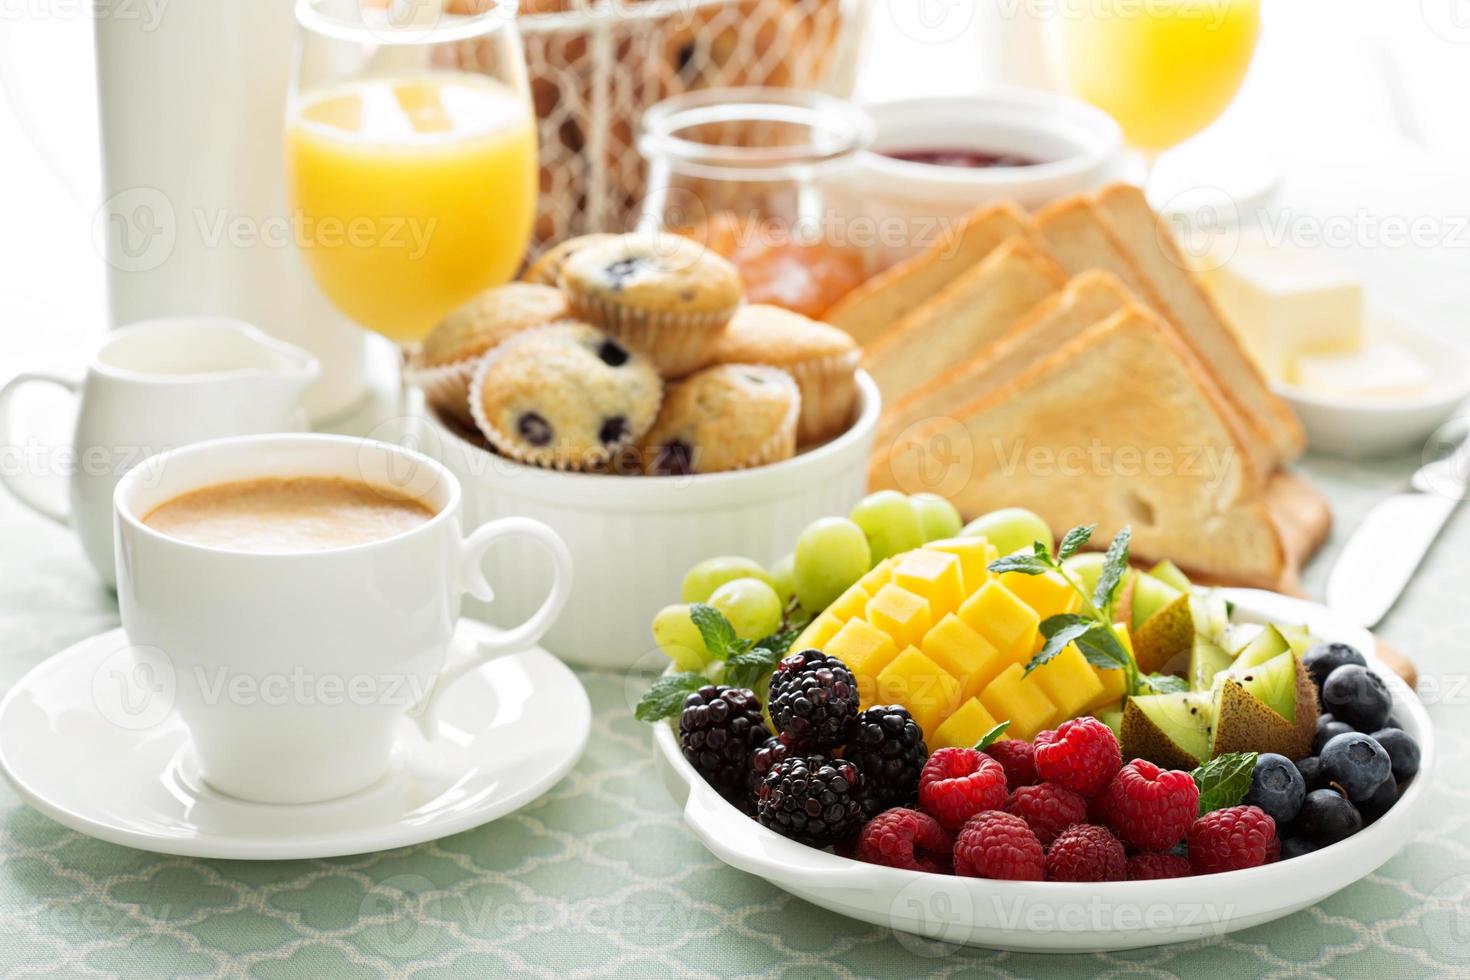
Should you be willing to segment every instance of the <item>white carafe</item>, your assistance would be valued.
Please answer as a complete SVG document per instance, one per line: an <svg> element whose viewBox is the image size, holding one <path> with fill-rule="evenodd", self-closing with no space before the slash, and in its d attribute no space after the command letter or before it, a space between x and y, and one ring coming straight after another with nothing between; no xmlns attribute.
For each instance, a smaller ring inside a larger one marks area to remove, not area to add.
<svg viewBox="0 0 1470 980"><path fill-rule="evenodd" d="M115 325L161 316L210 314L239 318L313 353L321 362L323 373L306 401L313 420L328 419L353 407L364 394L365 332L337 312L312 283L297 245L284 190L283 126L295 31L292 0L193 0L163 6L156 17L94 17L105 205L97 220L105 224L111 318Z"/></svg>

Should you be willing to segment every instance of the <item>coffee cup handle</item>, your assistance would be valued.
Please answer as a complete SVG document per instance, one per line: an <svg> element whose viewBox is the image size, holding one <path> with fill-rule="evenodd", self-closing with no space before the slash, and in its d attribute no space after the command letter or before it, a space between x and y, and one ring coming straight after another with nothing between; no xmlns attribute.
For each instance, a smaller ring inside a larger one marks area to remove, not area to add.
<svg viewBox="0 0 1470 980"><path fill-rule="evenodd" d="M45 371L28 371L17 374L0 387L0 443L13 444L10 429L10 403L15 393L26 384L40 382L56 385L65 389L75 395L81 391L81 381L73 377ZM18 501L37 513L63 525L69 524L69 515L65 509L57 507L35 493L29 482L4 468L0 468L0 482Z"/></svg>
<svg viewBox="0 0 1470 980"><path fill-rule="evenodd" d="M526 538L541 544L553 559L554 569L551 590L537 611L520 625L478 642L473 652L446 665L415 714L419 725L426 737L432 738L438 699L462 676L499 657L520 652L535 644L547 631L564 609L570 594L573 569L571 553L559 535L545 524L528 518L510 517L487 523L470 534L463 543L460 557L462 591L488 603L494 599L494 592L484 572L484 556L495 543L508 538Z"/></svg>

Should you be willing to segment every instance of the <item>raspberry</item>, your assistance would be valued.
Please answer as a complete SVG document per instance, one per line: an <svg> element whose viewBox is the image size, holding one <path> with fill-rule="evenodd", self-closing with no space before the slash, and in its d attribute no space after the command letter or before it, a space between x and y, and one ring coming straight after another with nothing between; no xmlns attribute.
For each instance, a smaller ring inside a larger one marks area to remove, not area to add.
<svg viewBox="0 0 1470 980"><path fill-rule="evenodd" d="M1088 882L1119 881L1126 879L1126 858L1123 844L1105 828L1096 825L1080 824L1071 827L1061 833L1047 850L1045 866L1046 879L1052 881Z"/></svg>
<svg viewBox="0 0 1470 980"><path fill-rule="evenodd" d="M1128 844L1145 851L1165 851L1182 839L1198 814L1199 789L1191 775L1177 770L1164 770L1147 760L1137 759L1123 767L1113 779L1107 791L1105 809L1109 826Z"/></svg>
<svg viewBox="0 0 1470 980"><path fill-rule="evenodd" d="M922 807L950 831L956 831L973 815L982 811L1002 809L1006 800L1005 772L1000 764L986 754L967 748L941 748L933 754L923 768L919 782L919 798Z"/></svg>
<svg viewBox="0 0 1470 980"><path fill-rule="evenodd" d="M760 703L752 691L744 689L710 685L688 695L684 701L679 720L679 740L682 753L694 767L722 796L738 805L746 799L751 753L771 735L762 718Z"/></svg>
<svg viewBox="0 0 1470 980"><path fill-rule="evenodd" d="M1008 789L1013 791L1020 787L1034 784L1038 782L1034 759L1034 749L1030 742L1020 739L1004 739L993 744L986 749L986 753L1000 763L1005 771Z"/></svg>
<svg viewBox="0 0 1470 980"><path fill-rule="evenodd" d="M1127 858L1127 880L1153 880L1191 876L1193 872L1189 860L1183 856L1166 853L1138 853Z"/></svg>
<svg viewBox="0 0 1470 980"><path fill-rule="evenodd" d="M1275 821L1258 807L1246 805L1212 811L1195 820L1187 834L1189 859L1196 874L1208 874L1254 867L1267 863L1271 843L1276 837Z"/></svg>
<svg viewBox="0 0 1470 980"><path fill-rule="evenodd" d="M861 811L857 796L861 778L855 766L845 761L793 756L775 764L765 778L757 795L757 815L761 824L789 838L817 847L825 847L858 830L861 825Z"/></svg>
<svg viewBox="0 0 1470 980"><path fill-rule="evenodd" d="M841 660L827 656L816 650L808 650L784 658L777 666L770 681L768 706L771 718L784 742L797 751L826 751L845 744L850 736L859 707L858 689L853 675Z"/></svg>
<svg viewBox="0 0 1470 980"><path fill-rule="evenodd" d="M1022 786L1012 791L1005 805L1006 811L1023 818L1044 846L1049 846L1062 831L1074 824L1087 822L1087 803L1082 797L1053 783Z"/></svg>
<svg viewBox="0 0 1470 980"><path fill-rule="evenodd" d="M1266 858L1265 863L1269 864L1278 862L1281 857L1281 845L1279 837L1272 837L1267 845Z"/></svg>
<svg viewBox="0 0 1470 980"><path fill-rule="evenodd" d="M1045 854L1039 841L1021 818L1001 811L992 810L978 813L968 820L958 834L953 854L955 875L1008 880L1042 880L1045 868Z"/></svg>
<svg viewBox="0 0 1470 980"><path fill-rule="evenodd" d="M944 873L948 871L953 843L952 837L933 817L915 810L904 808L892 808L871 819L862 830L856 858L866 862L911 870Z"/></svg>
<svg viewBox="0 0 1470 980"><path fill-rule="evenodd" d="M917 802L919 777L928 755L922 732L904 707L893 705L871 707L859 714L851 737L842 756L857 766L863 777L862 803L865 815L872 816L895 807L909 807Z"/></svg>
<svg viewBox="0 0 1470 980"><path fill-rule="evenodd" d="M1121 766L1121 751L1116 737L1110 728L1094 717L1083 717L1065 722L1054 731L1042 731L1034 741L1035 768L1042 779L1058 783L1064 787L1087 797L1095 796L1105 790Z"/></svg>

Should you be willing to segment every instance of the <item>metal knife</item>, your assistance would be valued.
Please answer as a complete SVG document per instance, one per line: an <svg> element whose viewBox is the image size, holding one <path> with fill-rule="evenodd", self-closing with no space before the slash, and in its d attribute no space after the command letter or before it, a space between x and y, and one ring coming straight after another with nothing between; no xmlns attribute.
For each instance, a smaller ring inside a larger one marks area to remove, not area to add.
<svg viewBox="0 0 1470 980"><path fill-rule="evenodd" d="M1447 457L1420 467L1411 480L1412 492L1395 495L1376 505L1349 538L1329 576L1326 594L1327 606L1366 627L1373 628L1394 605L1442 529L1470 489L1470 441L1466 441Z"/></svg>

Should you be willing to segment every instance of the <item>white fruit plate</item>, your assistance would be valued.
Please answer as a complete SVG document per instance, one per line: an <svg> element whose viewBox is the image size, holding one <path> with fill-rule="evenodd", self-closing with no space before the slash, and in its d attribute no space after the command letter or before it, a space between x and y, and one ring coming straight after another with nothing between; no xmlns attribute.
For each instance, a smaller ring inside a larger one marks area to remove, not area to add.
<svg viewBox="0 0 1470 980"><path fill-rule="evenodd" d="M721 799L682 757L671 725L654 725L655 759L671 795L684 806L684 821L710 852L730 866L757 876L813 904L873 924L951 944L1030 952L1102 952L1194 940L1260 925L1308 907L1373 872L1397 852L1412 836L1435 762L1434 732L1421 702L1401 680L1373 657L1372 635L1320 605L1258 590L1223 590L1234 605L1234 622L1305 624L1320 639L1350 643L1362 650L1393 693L1395 719L1421 744L1421 772L1387 815L1352 837L1322 850L1263 867L1202 877L1102 884L998 881L916 872L867 864L795 843L761 826Z"/></svg>

